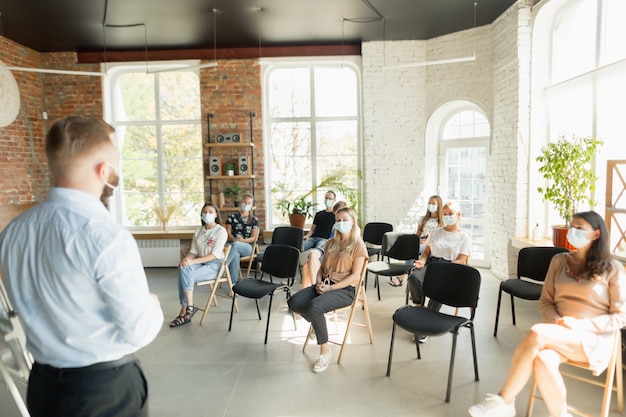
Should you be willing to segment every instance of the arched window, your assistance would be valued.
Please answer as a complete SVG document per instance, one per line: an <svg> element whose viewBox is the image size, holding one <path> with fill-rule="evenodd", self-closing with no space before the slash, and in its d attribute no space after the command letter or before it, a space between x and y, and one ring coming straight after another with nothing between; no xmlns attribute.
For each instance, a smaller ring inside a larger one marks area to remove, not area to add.
<svg viewBox="0 0 626 417"><path fill-rule="evenodd" d="M486 185L487 161L490 133L490 126L486 117L477 106L468 103L460 102L461 107L450 112L441 125L441 132L439 144L440 192L442 198L456 201L460 204L462 215L461 227L470 235L473 244L470 262L474 265L488 267L489 263L488 256L489 252L487 234L488 230Z"/></svg>
<svg viewBox="0 0 626 417"><path fill-rule="evenodd" d="M626 126L623 121L626 110L626 43L622 41L626 36L626 0L552 0L539 9L533 30L533 47L532 128L531 142L534 157L542 145L563 135L567 138L591 136L605 141L595 157L594 166L598 180L594 196L597 205L592 208L604 216L606 188L607 160L626 160L624 141L626 134ZM538 186L543 185L543 180L537 172L535 157L530 158L530 193L529 228L537 222L542 226L545 236L549 233L548 226L564 223L552 206L545 204L545 210L537 210L541 205L540 198L535 191ZM621 223L626 225L626 215Z"/></svg>

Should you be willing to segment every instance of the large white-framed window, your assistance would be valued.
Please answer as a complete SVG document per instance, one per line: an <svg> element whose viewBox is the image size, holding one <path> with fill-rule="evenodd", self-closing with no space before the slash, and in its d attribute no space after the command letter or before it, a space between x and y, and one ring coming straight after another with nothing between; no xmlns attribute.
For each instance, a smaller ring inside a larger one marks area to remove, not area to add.
<svg viewBox="0 0 626 417"><path fill-rule="evenodd" d="M453 200L459 203L462 215L461 224L462 229L470 235L472 243L472 253L470 259L472 265L486 267L490 265L489 255L488 232L488 221L486 217L487 193L487 162L490 133L490 125L486 117L477 106L465 105L450 112L441 125L439 148L439 176L440 194L444 200Z"/></svg>
<svg viewBox="0 0 626 417"><path fill-rule="evenodd" d="M558 214L549 204L543 204L535 189L544 182L537 172L536 156L541 146L550 140L556 140L562 134L565 138L591 136L603 140L604 144L597 153L594 162L595 172L599 179L593 194L596 204L593 209L604 216L606 188L607 160L626 159L626 148L624 144L626 129L623 119L626 112L626 43L622 42L626 35L626 2L622 0L550 0L537 11L533 29L533 52L532 119L529 202L529 229L538 222L542 228L545 236L549 236L549 225L563 223ZM579 207L584 210L590 207Z"/></svg>
<svg viewBox="0 0 626 417"><path fill-rule="evenodd" d="M105 103L107 110L107 119L116 129L116 138L120 152L120 185L114 196L111 206L119 223L132 229L159 228L162 224L159 215L172 213L167 225L175 228L197 224L199 210L204 200L203 173L203 153L201 127L200 85L197 72L190 70L154 72L159 69L173 68L171 63L164 66L150 64L150 73L145 64L108 65L107 73Z"/></svg>
<svg viewBox="0 0 626 417"><path fill-rule="evenodd" d="M352 60L345 58L343 60L295 61L264 61L263 73L264 119L265 138L267 210L266 224L269 229L289 222L275 206L275 202L283 198L292 198L305 194L316 186L325 175L341 170L357 173L360 166L361 127L360 106L360 84L358 67ZM310 198L321 210L326 189L321 189ZM359 187L357 175L348 175L345 179L348 186L355 189ZM337 195L339 201L346 196Z"/></svg>

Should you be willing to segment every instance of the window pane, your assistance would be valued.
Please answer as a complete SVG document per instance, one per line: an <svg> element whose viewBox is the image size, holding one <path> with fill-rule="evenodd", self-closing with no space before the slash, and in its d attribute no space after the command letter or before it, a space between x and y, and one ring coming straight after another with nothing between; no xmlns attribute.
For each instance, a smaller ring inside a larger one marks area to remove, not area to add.
<svg viewBox="0 0 626 417"><path fill-rule="evenodd" d="M626 58L626 42L623 41L626 39L626 25L624 25L624 18L626 15L626 1L622 0L605 0L606 4L606 12L604 16L605 22L604 26L603 43L601 63L603 65Z"/></svg>
<svg viewBox="0 0 626 417"><path fill-rule="evenodd" d="M156 120L155 96L154 75L140 72L129 73L121 74L116 81L115 95L119 95L122 100L116 100L116 105L114 111L115 121L137 121Z"/></svg>
<svg viewBox="0 0 626 417"><path fill-rule="evenodd" d="M580 85L567 88L560 88L550 93L549 101L550 123L550 140L556 140L561 134L570 137L575 134L578 136L586 136L591 134L592 130L592 109L593 103L591 85Z"/></svg>
<svg viewBox="0 0 626 417"><path fill-rule="evenodd" d="M552 63L552 82L555 83L572 77L590 70L595 66L596 18L596 0L582 0L574 3L570 7L566 8L557 23L554 34L553 43L554 52Z"/></svg>
<svg viewBox="0 0 626 417"><path fill-rule="evenodd" d="M356 74L351 69L345 68L316 68L314 73L315 75L315 113L317 117L357 116L357 103L358 95L356 89L357 89Z"/></svg>
<svg viewBox="0 0 626 417"><path fill-rule="evenodd" d="M490 134L490 126L488 121L484 115L479 112L472 110L465 110L457 113L449 119L444 127L442 137L444 140L453 139L483 137L488 137Z"/></svg>
<svg viewBox="0 0 626 417"><path fill-rule="evenodd" d="M191 71L179 72L175 72L158 73L160 86L160 119L165 120L189 120L200 119L200 109L199 80L197 74Z"/></svg>
<svg viewBox="0 0 626 417"><path fill-rule="evenodd" d="M310 116L310 104L311 100L310 85L310 70L307 68L285 68L273 70L269 78L269 97L268 101L269 105L269 116L274 118L281 117L303 117Z"/></svg>
<svg viewBox="0 0 626 417"><path fill-rule="evenodd" d="M176 125L174 126L167 126L162 129L163 143L163 170L165 185L164 191L167 193L175 192L198 191L203 189L202 164L202 142L200 129L200 125Z"/></svg>
<svg viewBox="0 0 626 417"><path fill-rule="evenodd" d="M324 122L316 123L316 150L318 158L330 155L351 155L356 157L358 152L357 129L357 122L356 121Z"/></svg>

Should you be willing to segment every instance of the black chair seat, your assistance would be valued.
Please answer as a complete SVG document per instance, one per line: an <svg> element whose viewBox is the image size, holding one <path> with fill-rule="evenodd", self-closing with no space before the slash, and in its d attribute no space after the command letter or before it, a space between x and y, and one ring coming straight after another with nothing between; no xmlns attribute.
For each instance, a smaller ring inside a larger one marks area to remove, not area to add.
<svg viewBox="0 0 626 417"><path fill-rule="evenodd" d="M518 255L517 272L517 278L508 279L502 282L499 287L493 336L497 337L499 319L502 294L504 292L510 294L511 306L512 324L516 325L514 297L529 300L537 300L540 298L544 280L552 258L557 254L568 251L567 249L558 247L527 247L520 250ZM520 279L523 278L531 279L537 282L531 282Z"/></svg>
<svg viewBox="0 0 626 417"><path fill-rule="evenodd" d="M411 264L395 264L393 263L389 264L385 262L381 261L376 261L368 264L367 270L378 275L389 276L395 276L408 273L414 266Z"/></svg>
<svg viewBox="0 0 626 417"><path fill-rule="evenodd" d="M511 279L501 283L501 290L507 293L526 300L538 300L540 296L542 291L543 285L522 280L518 279Z"/></svg>
<svg viewBox="0 0 626 417"><path fill-rule="evenodd" d="M435 336L440 335L457 330L462 326L471 320L464 317L448 315L429 309L409 306L405 306L394 313L393 320L398 326L412 333L417 333L422 336Z"/></svg>
<svg viewBox="0 0 626 417"><path fill-rule="evenodd" d="M380 248L370 248L368 247L367 249L368 253L368 257L369 257L380 254L381 250Z"/></svg>
<svg viewBox="0 0 626 417"><path fill-rule="evenodd" d="M233 286L233 290L236 294L247 298L256 299L262 298L282 287L288 288L288 286L284 284L273 283L266 281L253 278L245 278L247 279L240 280Z"/></svg>

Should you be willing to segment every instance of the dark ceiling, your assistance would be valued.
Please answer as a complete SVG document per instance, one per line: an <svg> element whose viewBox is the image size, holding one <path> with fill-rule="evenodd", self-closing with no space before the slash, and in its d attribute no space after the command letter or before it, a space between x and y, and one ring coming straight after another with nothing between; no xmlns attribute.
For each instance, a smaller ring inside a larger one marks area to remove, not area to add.
<svg viewBox="0 0 626 417"><path fill-rule="evenodd" d="M473 0L139 0L0 0L0 35L40 52L78 51L127 50L192 49L213 48L215 42L218 49L241 47L277 46L320 45L380 40L423 40L491 23L517 0L477 0L476 9Z"/></svg>

